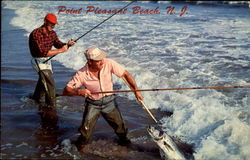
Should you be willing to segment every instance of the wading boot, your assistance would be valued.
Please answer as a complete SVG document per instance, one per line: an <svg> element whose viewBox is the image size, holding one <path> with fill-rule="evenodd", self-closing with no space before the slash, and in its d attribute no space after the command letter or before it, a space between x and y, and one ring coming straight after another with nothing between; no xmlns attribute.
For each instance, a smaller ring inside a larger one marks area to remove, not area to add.
<svg viewBox="0 0 250 160"><path fill-rule="evenodd" d="M130 145L131 143L130 139L126 136L120 136L118 142L119 145L124 146Z"/></svg>
<svg viewBox="0 0 250 160"><path fill-rule="evenodd" d="M82 136L79 136L76 142L75 143L76 146L79 152L83 151L84 148L86 144L87 144Z"/></svg>

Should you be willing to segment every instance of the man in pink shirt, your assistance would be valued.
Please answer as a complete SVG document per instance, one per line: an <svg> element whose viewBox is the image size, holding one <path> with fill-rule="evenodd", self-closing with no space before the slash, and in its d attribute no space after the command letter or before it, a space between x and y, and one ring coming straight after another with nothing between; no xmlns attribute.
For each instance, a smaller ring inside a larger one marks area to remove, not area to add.
<svg viewBox="0 0 250 160"><path fill-rule="evenodd" d="M76 144L79 150L83 148L85 144L89 142L95 125L100 115L102 115L106 121L110 124L119 138L119 144L124 145L131 143L127 136L127 129L125 125L115 99L115 95L112 93L107 93L93 94L91 93L98 92L113 91L113 87L112 74L125 79L133 90L138 90L137 84L134 79L128 71L118 63L111 59L105 58L107 53L103 51L96 47L90 47L85 51L85 55L87 62L85 66L78 71L76 73L68 83L64 89L64 95L73 96L81 96L86 97L85 104L85 110L83 116L83 120L81 125L79 129L81 135L78 139ZM136 91L134 94L138 100L144 100L140 92Z"/></svg>

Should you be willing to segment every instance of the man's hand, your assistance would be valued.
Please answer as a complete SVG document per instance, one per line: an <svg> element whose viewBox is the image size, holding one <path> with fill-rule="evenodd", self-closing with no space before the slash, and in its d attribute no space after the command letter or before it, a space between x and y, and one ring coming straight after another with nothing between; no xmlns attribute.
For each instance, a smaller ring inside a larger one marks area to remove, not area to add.
<svg viewBox="0 0 250 160"><path fill-rule="evenodd" d="M91 96L91 92L87 89L79 89L78 88L77 93L79 96L87 97Z"/></svg>
<svg viewBox="0 0 250 160"><path fill-rule="evenodd" d="M143 97L141 93L142 92L137 91L136 93L135 91L135 95L138 101L143 101Z"/></svg>
<svg viewBox="0 0 250 160"><path fill-rule="evenodd" d="M68 41L67 46L69 46L69 47L74 45L76 42L72 39Z"/></svg>
<svg viewBox="0 0 250 160"><path fill-rule="evenodd" d="M91 96L91 92L89 90L85 89L75 89L67 86L64 88L63 95L72 96L80 96L87 97Z"/></svg>

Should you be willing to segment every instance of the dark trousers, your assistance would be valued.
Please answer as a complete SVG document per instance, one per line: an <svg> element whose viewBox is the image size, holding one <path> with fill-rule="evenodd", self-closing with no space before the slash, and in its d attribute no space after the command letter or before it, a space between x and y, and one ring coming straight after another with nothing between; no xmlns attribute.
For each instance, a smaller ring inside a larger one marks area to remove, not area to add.
<svg viewBox="0 0 250 160"><path fill-rule="evenodd" d="M55 84L52 72L51 70L42 70L37 74L39 74L39 78L33 95L33 98L36 102L41 103L41 101L45 94L45 106L42 104L39 105L39 113L41 117L41 122L42 128L46 129L47 130L56 129L57 127L58 118L56 110L56 94Z"/></svg>
<svg viewBox="0 0 250 160"><path fill-rule="evenodd" d="M37 74L39 74L39 78L33 95L33 99L40 103L42 98L43 98L43 95L45 95L45 102L47 105L55 107L56 105L56 91L55 84L52 72L51 70L42 70Z"/></svg>
<svg viewBox="0 0 250 160"><path fill-rule="evenodd" d="M79 129L81 135L78 140L81 144L85 144L88 143L91 138L93 130L94 127L101 114L108 123L114 130L117 135L118 135L119 139L126 139L127 137L127 129L121 115L116 102L115 99L114 99L109 102L105 104L105 102L110 97L106 98L105 96L104 100L95 101L91 100L96 104L91 103L88 98L85 103L85 109L84 111L82 123L80 128Z"/></svg>

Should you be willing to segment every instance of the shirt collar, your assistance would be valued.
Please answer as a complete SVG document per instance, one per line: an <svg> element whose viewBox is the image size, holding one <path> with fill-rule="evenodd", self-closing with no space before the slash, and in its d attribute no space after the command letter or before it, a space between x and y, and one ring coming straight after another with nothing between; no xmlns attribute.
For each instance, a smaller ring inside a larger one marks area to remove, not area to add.
<svg viewBox="0 0 250 160"><path fill-rule="evenodd" d="M49 34L53 32L51 31L49 31L48 34L44 33L43 31L43 27L45 27L45 25L41 25L43 26L39 27L39 32L42 34L46 36L47 36L51 35Z"/></svg>
<svg viewBox="0 0 250 160"><path fill-rule="evenodd" d="M89 76L90 74L90 72L88 63L86 61L85 67L86 65L86 72ZM103 67L100 71L100 73L101 73L104 67L103 65ZM102 64L105 65L105 64L106 63ZM104 60L105 60L105 59L104 58Z"/></svg>

